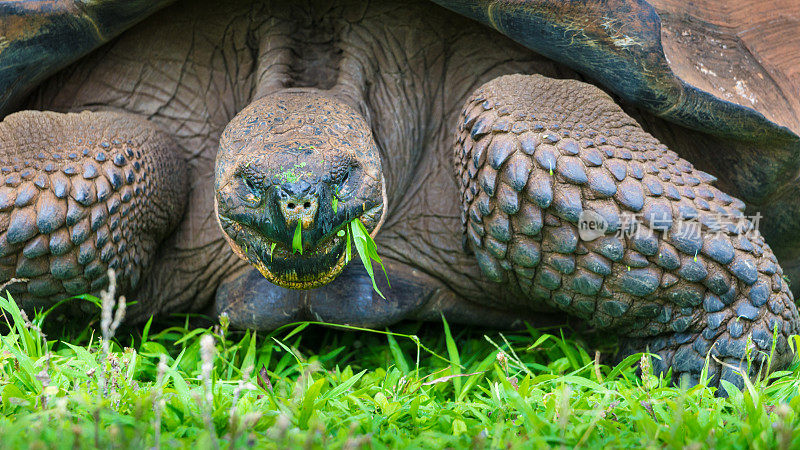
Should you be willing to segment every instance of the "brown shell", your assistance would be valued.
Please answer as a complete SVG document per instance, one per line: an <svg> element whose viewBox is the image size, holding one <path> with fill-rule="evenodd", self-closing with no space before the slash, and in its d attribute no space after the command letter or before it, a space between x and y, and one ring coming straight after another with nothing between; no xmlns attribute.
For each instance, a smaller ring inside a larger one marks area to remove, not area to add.
<svg viewBox="0 0 800 450"><path fill-rule="evenodd" d="M774 122L786 126L796 133L800 133L800 3L796 0L733 0L729 1L699 0L688 2L681 0L650 0L662 20L662 44L671 68L683 80L722 99L755 109Z"/></svg>

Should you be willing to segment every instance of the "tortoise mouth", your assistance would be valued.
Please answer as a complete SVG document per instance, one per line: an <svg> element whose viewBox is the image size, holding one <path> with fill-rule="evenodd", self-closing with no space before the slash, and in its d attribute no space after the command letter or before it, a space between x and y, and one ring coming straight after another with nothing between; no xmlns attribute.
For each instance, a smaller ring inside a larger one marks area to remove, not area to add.
<svg viewBox="0 0 800 450"><path fill-rule="evenodd" d="M314 245L303 245L302 253L281 241L270 239L256 229L218 212L217 216L224 236L236 254L257 269L267 280L281 287L298 290L314 289L330 283L342 272L348 262L346 249L349 236L346 232L349 221L343 223L331 231L328 236ZM377 232L383 215L383 205L378 205L352 220L361 220L370 231Z"/></svg>
<svg viewBox="0 0 800 450"><path fill-rule="evenodd" d="M304 247L302 254L279 241L273 241L249 226L242 224L224 216L219 216L222 228L233 250L258 270L267 280L281 287L292 289L313 289L329 283L339 275L346 265L346 236L338 236L336 232L312 248Z"/></svg>

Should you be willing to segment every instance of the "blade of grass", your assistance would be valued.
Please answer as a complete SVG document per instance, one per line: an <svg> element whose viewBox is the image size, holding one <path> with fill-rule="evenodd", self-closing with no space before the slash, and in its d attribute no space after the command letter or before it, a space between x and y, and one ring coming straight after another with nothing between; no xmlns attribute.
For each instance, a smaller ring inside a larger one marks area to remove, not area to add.
<svg viewBox="0 0 800 450"><path fill-rule="evenodd" d="M388 275L382 262L377 252L377 247L375 242L370 235L363 223L357 218L350 222L349 227L356 249L365 268L372 281L373 288L381 297L385 299L384 295L378 288L375 279L372 263L374 259L381 267L389 285Z"/></svg>
<svg viewBox="0 0 800 450"><path fill-rule="evenodd" d="M400 347L392 334L387 334L387 339L389 348L394 360L395 364L404 374L408 374L410 370L409 365Z"/></svg>
<svg viewBox="0 0 800 450"><path fill-rule="evenodd" d="M367 369L365 369L360 372L354 375L345 381L329 391L322 395L321 399L327 400L336 398L343 394L358 382L361 378L367 371Z"/></svg>
<svg viewBox="0 0 800 450"><path fill-rule="evenodd" d="M302 401L298 418L298 427L302 429L308 429L308 422L315 409L315 403L322 389L326 382L326 378L321 378L314 382L306 391Z"/></svg>
<svg viewBox="0 0 800 450"><path fill-rule="evenodd" d="M452 373L457 376L453 380L456 398L460 397L462 385L462 379L458 376L462 374L460 369L461 365L459 352L451 333L449 325L443 314L441 314L445 335L446 346L450 360L455 362L455 364L452 368Z"/></svg>
<svg viewBox="0 0 800 450"><path fill-rule="evenodd" d="M293 253L299 252L302 256L303 252L302 237L302 225L300 221L298 221L296 229L295 229L292 243Z"/></svg>

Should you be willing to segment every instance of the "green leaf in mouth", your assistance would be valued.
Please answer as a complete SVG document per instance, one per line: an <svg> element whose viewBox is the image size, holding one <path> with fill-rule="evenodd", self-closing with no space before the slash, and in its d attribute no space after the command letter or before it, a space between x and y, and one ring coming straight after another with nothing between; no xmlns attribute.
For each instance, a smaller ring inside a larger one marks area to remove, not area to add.
<svg viewBox="0 0 800 450"><path fill-rule="evenodd" d="M270 260L273 261L274 250L277 244L276 242L272 242L271 246L270 247Z"/></svg>
<svg viewBox="0 0 800 450"><path fill-rule="evenodd" d="M345 250L345 260L348 264L352 258L352 253L351 239L362 262L366 270L372 281L373 288L381 297L385 299L384 295L379 289L376 284L372 261L377 262L381 267L390 287L388 276L384 265L377 252L377 245L363 223L358 217L346 224L345 228L338 232L337 236L345 238L346 245ZM292 244L293 253L298 253L303 254L302 235L302 225L298 222L294 232ZM271 252L273 252L277 243L271 243Z"/></svg>
<svg viewBox="0 0 800 450"><path fill-rule="evenodd" d="M385 268L377 252L377 245L360 219L356 218L348 224L348 234L352 236L357 251L364 266L372 281L373 288L381 297L385 299L385 297L377 287L372 264L372 260L376 261L381 267L387 280L387 283L391 288ZM348 235L346 252L347 261L349 261L351 255L350 248L350 240Z"/></svg>
<svg viewBox="0 0 800 450"><path fill-rule="evenodd" d="M333 187L332 200L332 208L335 214L339 213L338 212L339 194L339 186L335 186Z"/></svg>
<svg viewBox="0 0 800 450"><path fill-rule="evenodd" d="M292 245L293 253L299 252L302 256L303 252L302 241L302 224L298 220L298 223L294 233Z"/></svg>

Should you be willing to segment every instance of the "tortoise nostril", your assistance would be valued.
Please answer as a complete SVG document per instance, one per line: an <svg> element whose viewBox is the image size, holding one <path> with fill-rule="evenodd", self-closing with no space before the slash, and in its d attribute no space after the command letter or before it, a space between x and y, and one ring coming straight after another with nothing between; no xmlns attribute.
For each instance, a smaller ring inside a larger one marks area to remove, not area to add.
<svg viewBox="0 0 800 450"><path fill-rule="evenodd" d="M296 185L288 187L283 187L281 194L277 199L278 205L286 225L287 229L290 233L290 237L296 228L298 223L302 224L302 230L311 230L315 224L318 208L318 199L311 189L306 189L302 192L298 193L299 189L295 189Z"/></svg>

